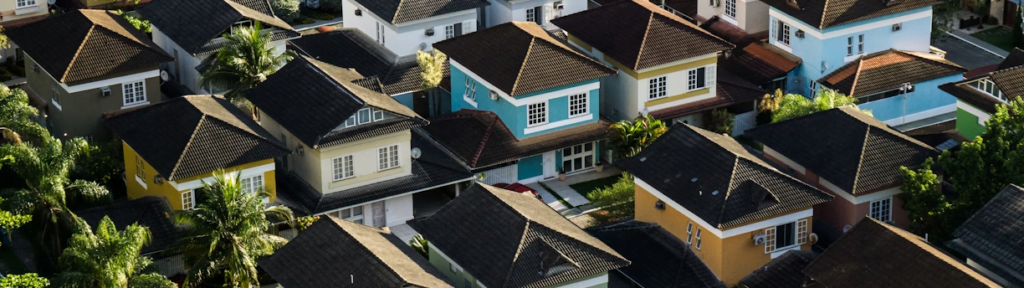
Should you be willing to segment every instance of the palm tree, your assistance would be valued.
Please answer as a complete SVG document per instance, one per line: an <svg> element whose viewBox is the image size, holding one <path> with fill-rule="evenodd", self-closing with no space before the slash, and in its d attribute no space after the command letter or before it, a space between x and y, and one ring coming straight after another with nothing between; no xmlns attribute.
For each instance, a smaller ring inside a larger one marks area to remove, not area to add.
<svg viewBox="0 0 1024 288"><path fill-rule="evenodd" d="M640 152L641 149L649 145L657 138L667 131L667 126L661 121L649 115L638 117L632 121L620 121L611 125L608 130L610 140L614 147L615 158L630 157Z"/></svg>
<svg viewBox="0 0 1024 288"><path fill-rule="evenodd" d="M183 252L187 264L191 265L186 275L185 287L194 287L200 283L211 279L216 275L222 275L225 285L233 287L259 287L255 259L271 254L287 242L284 238L268 233L272 220L294 222L291 210L283 206L267 207L263 202L263 197L269 197L269 193L264 190L254 193L241 192L239 175L227 176L221 171L217 171L211 184L203 180L203 189L197 190L200 202L194 209L181 211L178 215L178 222L185 225L185 236L176 243L173 250Z"/></svg>
<svg viewBox="0 0 1024 288"><path fill-rule="evenodd" d="M151 241L151 234L148 228L134 223L121 231L117 231L114 222L106 216L99 222L95 233L88 229L72 236L68 242L68 246L60 257L60 264L63 272L52 279L56 287L81 288L177 288L175 284L163 276L148 269L153 268L151 258L140 255L141 249Z"/></svg>
<svg viewBox="0 0 1024 288"><path fill-rule="evenodd" d="M777 122L835 108L848 106L856 108L857 99L838 92L832 89L822 89L812 100L797 94L788 94L782 97L781 101L777 105L778 108L772 114L772 122ZM869 114L871 111L862 111Z"/></svg>
<svg viewBox="0 0 1024 288"><path fill-rule="evenodd" d="M12 89L0 84L0 138L7 140L0 143L8 142L11 143L20 143L22 140L21 133L34 139L42 139L49 136L49 132L37 123L29 118L38 115L38 110L29 104L28 95L22 89Z"/></svg>
<svg viewBox="0 0 1024 288"><path fill-rule="evenodd" d="M205 86L213 86L227 89L223 96L237 105L251 106L242 96L245 91L256 86L294 57L294 52L286 51L282 54L275 56L276 48L271 45L271 33L262 33L262 24L257 20L252 27L237 27L233 33L221 36L227 43L217 51L215 61L201 72L201 83Z"/></svg>

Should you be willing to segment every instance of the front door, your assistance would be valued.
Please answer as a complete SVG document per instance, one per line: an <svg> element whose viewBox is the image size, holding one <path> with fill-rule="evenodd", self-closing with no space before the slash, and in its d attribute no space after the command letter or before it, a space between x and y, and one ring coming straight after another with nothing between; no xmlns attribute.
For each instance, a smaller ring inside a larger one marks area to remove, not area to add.
<svg viewBox="0 0 1024 288"><path fill-rule="evenodd" d="M373 226L378 228L386 226L386 216L385 201L380 201L372 203L373 222Z"/></svg>
<svg viewBox="0 0 1024 288"><path fill-rule="evenodd" d="M545 179L553 178L557 176L555 166L555 152L551 151L543 154L543 175Z"/></svg>

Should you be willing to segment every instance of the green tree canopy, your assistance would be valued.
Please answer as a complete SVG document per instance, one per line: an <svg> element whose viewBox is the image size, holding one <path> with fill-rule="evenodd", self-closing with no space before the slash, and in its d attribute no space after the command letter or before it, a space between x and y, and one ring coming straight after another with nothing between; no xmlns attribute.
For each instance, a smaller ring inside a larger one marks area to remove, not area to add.
<svg viewBox="0 0 1024 288"><path fill-rule="evenodd" d="M25 288L41 288L49 286L49 281L45 278L41 277L34 273L26 273L28 274L14 275L6 275L2 278L0 278L0 287Z"/></svg>
<svg viewBox="0 0 1024 288"><path fill-rule="evenodd" d="M152 270L152 260L148 257L140 255L141 249L150 242L152 237L148 228L134 223L121 231L117 231L115 223L106 215L99 223L95 232L88 229L74 235L68 240L68 246L60 257L60 265L63 271L53 279L57 287L78 288L177 288L177 285Z"/></svg>
<svg viewBox="0 0 1024 288"><path fill-rule="evenodd" d="M28 96L26 92L20 89L12 89L0 84L0 132L6 141L16 143L21 142L22 135L32 139L42 139L50 136L49 132L30 118L38 115L38 110L30 105Z"/></svg>
<svg viewBox="0 0 1024 288"><path fill-rule="evenodd" d="M626 172L622 172L621 176L617 182L610 186L608 186L592 191L586 196L595 207L601 208L609 213L609 216L616 217L626 217L633 216L635 212L635 185L632 176Z"/></svg>
<svg viewBox="0 0 1024 288"><path fill-rule="evenodd" d="M772 111L772 122L778 122L818 112L840 107L850 106L857 107L856 102L856 98L848 96L831 89L825 89L818 92L814 99L809 99L801 95L795 94L785 94L777 104L777 110ZM868 111L863 112L870 113Z"/></svg>
<svg viewBox="0 0 1024 288"><path fill-rule="evenodd" d="M286 51L276 56L276 48L271 45L271 33L264 33L261 22L257 21L250 27L240 27L235 29L233 33L224 34L222 38L227 42L217 52L215 61L201 72L201 84L227 89L223 96L237 105L251 105L242 97L243 93L266 80L268 76L272 74L294 57L294 52Z"/></svg>
<svg viewBox="0 0 1024 288"><path fill-rule="evenodd" d="M649 145L668 130L667 126L661 121L649 115L638 117L632 121L620 121L611 125L608 130L609 138L614 148L614 157L619 158L630 157L637 154L645 147Z"/></svg>

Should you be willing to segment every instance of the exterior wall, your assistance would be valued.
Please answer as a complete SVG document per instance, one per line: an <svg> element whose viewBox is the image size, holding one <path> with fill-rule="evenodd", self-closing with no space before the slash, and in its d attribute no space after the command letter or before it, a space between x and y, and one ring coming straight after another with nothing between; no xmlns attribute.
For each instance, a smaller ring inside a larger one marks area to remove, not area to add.
<svg viewBox="0 0 1024 288"><path fill-rule="evenodd" d="M985 132L985 122L992 116L985 112L962 101L958 101L957 104L956 127L957 132L958 132L971 140Z"/></svg>
<svg viewBox="0 0 1024 288"><path fill-rule="evenodd" d="M445 31L443 27L457 23L463 23L463 34L474 31L479 17L478 9L466 10L395 25L381 18L352 0L346 0L343 6L343 15L346 27L357 28L373 39L378 39L378 24L382 24L385 29L383 45L400 56L414 54L420 49L422 43L425 47L423 50L431 50L434 43L445 39ZM425 30L430 28L434 29L434 33L431 37L426 35ZM354 15L357 9L363 11L361 16ZM471 25L473 29L466 28Z"/></svg>
<svg viewBox="0 0 1024 288"><path fill-rule="evenodd" d="M155 176L160 174L144 159L145 178L138 178L135 159L138 155L130 146L123 142L124 153L125 175L128 198L134 199L146 196L158 196L167 198L174 210L182 210L182 193L191 189L202 187L200 179L208 182L212 180L213 172L174 181L164 180L163 184L158 184L153 181ZM265 188L271 195L268 201L276 201L276 172L273 168L275 159L266 159L246 164L224 168L225 173L231 175L240 171L243 177L249 177L250 173L245 171L270 166L270 170L262 173Z"/></svg>
<svg viewBox="0 0 1024 288"><path fill-rule="evenodd" d="M953 96L939 89L938 85L962 80L962 75L955 74L944 77L914 84L914 92L906 94L905 100L903 96L897 96L870 102L858 105L861 109L870 110L874 117L890 125L897 125L941 114L955 112L957 99Z"/></svg>
<svg viewBox="0 0 1024 288"><path fill-rule="evenodd" d="M167 53L178 60L167 64L171 68L168 72L181 85L186 87L196 94L210 94L200 83L200 73L196 69L205 58L211 56L212 52L207 54L197 55L193 55L187 52L177 44L170 38L160 31L159 27L152 25L152 40ZM278 55L283 54L286 50L286 40L277 40L269 43L274 48L273 55Z"/></svg>
<svg viewBox="0 0 1024 288"><path fill-rule="evenodd" d="M518 176L519 180L528 179L540 176L543 176L543 155L535 155L520 159L517 166L518 172Z"/></svg>
<svg viewBox="0 0 1024 288"><path fill-rule="evenodd" d="M548 20L586 10L587 4L587 0L562 0L563 9L559 11L553 9L554 0L529 0L521 1L489 0L490 5L486 8L487 12L487 27L491 27L497 25L513 21L526 21L527 10L539 6L544 6L543 10L547 13L550 11L554 16L546 18L541 26L548 30L557 29L557 27Z"/></svg>
<svg viewBox="0 0 1024 288"><path fill-rule="evenodd" d="M46 0L35 0L36 4L18 8L16 0L6 0L4 1L0 1L0 24L5 24L9 22L27 19L28 18L43 16L49 14L48 5Z"/></svg>
<svg viewBox="0 0 1024 288"><path fill-rule="evenodd" d="M736 0L736 17L733 18L724 14L727 0L720 0L720 4L716 7L709 4L709 1L698 1L698 15L707 19L709 19L714 16L719 16L722 20L732 24L742 29L748 33L755 33L764 31L768 29L768 5L758 0Z"/></svg>
<svg viewBox="0 0 1024 288"><path fill-rule="evenodd" d="M428 243L429 247L428 252L428 259L431 264L440 271L457 287L474 288L485 288L474 276L464 270L456 263L449 258L441 251L431 243ZM595 275L546 287L575 288L608 288L608 274L606 272Z"/></svg>
<svg viewBox="0 0 1024 288"><path fill-rule="evenodd" d="M406 106L411 109L414 109L414 93L409 92L411 93L407 93L395 95L391 95L393 99Z"/></svg>
<svg viewBox="0 0 1024 288"><path fill-rule="evenodd" d="M158 67L150 67L123 74L112 75L108 78L69 86L63 83L57 82L42 66L36 73L31 67L35 66L35 60L26 53L25 58L26 76L28 85L48 104L45 111L53 135L65 139L91 136L96 140L107 140L112 138L112 133L102 124L102 114L162 101ZM126 106L123 97L122 83L140 81L144 81L145 90L147 101ZM110 89L110 96L102 96L101 87L106 87ZM56 91L58 100L53 100L54 91Z"/></svg>
<svg viewBox="0 0 1024 288"><path fill-rule="evenodd" d="M332 193L390 179L411 175L410 150L411 131L405 130L399 132L335 146L318 149L306 150L306 153L316 157L318 163L313 163L321 168L313 171L319 171L320 182L309 182L316 187L318 183L323 193ZM346 155L354 155L354 163L355 177L333 182L332 159ZM378 160L377 148L398 144L400 167L379 171L376 164Z"/></svg>

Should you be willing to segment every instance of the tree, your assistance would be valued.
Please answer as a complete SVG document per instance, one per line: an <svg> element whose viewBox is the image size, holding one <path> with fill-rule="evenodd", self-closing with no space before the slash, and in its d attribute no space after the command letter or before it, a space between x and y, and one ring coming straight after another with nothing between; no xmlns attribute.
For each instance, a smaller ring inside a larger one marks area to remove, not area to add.
<svg viewBox="0 0 1024 288"><path fill-rule="evenodd" d="M645 147L651 144L657 138L667 131L667 126L660 120L658 120L651 116L647 115L638 117L632 121L620 121L611 125L608 130L609 138L614 148L614 157L619 158L630 157L638 153Z"/></svg>
<svg viewBox="0 0 1024 288"><path fill-rule="evenodd" d="M622 172L620 179L612 185L608 186L592 191L586 196L595 207L599 207L608 212L610 216L617 217L628 217L634 215L635 187L633 177L626 172Z"/></svg>
<svg viewBox="0 0 1024 288"><path fill-rule="evenodd" d="M149 270L154 262L148 257L140 255L142 248L150 242L152 237L148 228L134 223L121 231L117 231L115 223L106 215L97 225L95 233L88 229L74 235L69 239L69 244L60 257L60 263L63 272L55 276L54 281L57 287L82 288L178 288L175 284L163 276Z"/></svg>
<svg viewBox="0 0 1024 288"><path fill-rule="evenodd" d="M417 51L416 59L421 70L421 88L428 93L429 97L434 104L438 109L440 105L437 105L438 96L435 92L435 88L439 85L444 76L444 70L447 60L446 54L437 50L433 50L432 52ZM436 114L440 114L440 111L432 111Z"/></svg>
<svg viewBox="0 0 1024 288"><path fill-rule="evenodd" d="M902 208L906 211L911 222L910 231L922 234L930 232L939 239L950 239L952 235L937 235L938 231L953 231L946 228L942 217L950 208L950 204L940 189L941 182L931 168L934 163L932 159L928 159L918 170L912 170L902 166L900 170L905 180L901 187L901 198L903 202Z"/></svg>
<svg viewBox="0 0 1024 288"><path fill-rule="evenodd" d="M132 25L136 29L141 31L145 33L152 33L152 29L150 21L143 19L139 17L133 16L123 10L118 9L115 13L120 15Z"/></svg>
<svg viewBox="0 0 1024 288"><path fill-rule="evenodd" d="M848 96L831 89L825 89L818 92L814 99L809 99L800 95L794 94L790 94L784 95L778 105L778 109L772 113L772 122L778 122L818 112L840 107L852 106L856 108L856 98ZM871 112L864 111L866 114Z"/></svg>
<svg viewBox="0 0 1024 288"><path fill-rule="evenodd" d="M1011 35L1012 39L1012 43L1013 47L1024 48L1024 26L1024 17L1024 10L1022 10L1020 6L1015 6L1016 10L1014 14L1015 16Z"/></svg>
<svg viewBox="0 0 1024 288"><path fill-rule="evenodd" d="M45 278L41 277L34 273L25 273L27 274L15 275L7 275L0 279L0 287L30 288L43 288L49 286L49 281Z"/></svg>
<svg viewBox="0 0 1024 288"><path fill-rule="evenodd" d="M22 141L22 135L29 139L42 139L50 136L49 132L40 125L32 120L31 118L38 115L38 110L30 105L27 93L20 89L12 89L0 84L0 132L4 138L9 142L18 143Z"/></svg>
<svg viewBox="0 0 1024 288"><path fill-rule="evenodd" d="M429 249L428 240L421 235L417 234L409 241L409 245L414 248L417 252L425 257L429 258Z"/></svg>
<svg viewBox="0 0 1024 288"><path fill-rule="evenodd" d="M198 190L200 203L194 209L178 212L178 222L185 225L184 237L177 242L172 250L184 253L185 260L190 266L185 278L185 287L193 287L218 275L223 276L224 285L232 287L259 287L255 260L259 257L270 255L287 242L284 238L268 233L272 220L294 222L291 210L283 206L266 207L262 198L269 197L269 193L264 190L254 193L241 192L239 174L231 176L224 175L223 171L217 171L212 183L203 181L203 188Z"/></svg>
<svg viewBox="0 0 1024 288"><path fill-rule="evenodd" d="M221 37L226 41L225 45L218 50L213 63L204 69L201 74L201 83L205 86L211 86L226 89L224 97L237 105L251 107L250 103L242 97L244 92L263 82L272 74L294 57L294 52L288 51L276 56L276 48L270 45L272 33L262 33L262 23L257 21L250 27L237 27L232 34L225 34Z"/></svg>
<svg viewBox="0 0 1024 288"><path fill-rule="evenodd" d="M721 108L712 110L708 122L709 130L716 133L728 135L732 135L733 129L734 128L735 114L729 113L725 108Z"/></svg>
<svg viewBox="0 0 1024 288"><path fill-rule="evenodd" d="M300 11L300 2L297 0L271 0L270 3L274 13L277 17L284 21L289 23L296 20L301 16Z"/></svg>
<svg viewBox="0 0 1024 288"><path fill-rule="evenodd" d="M781 89L776 89L774 94L765 94L759 102L757 106L758 110L758 114L756 118L757 122L757 125L771 124L774 112L779 110L784 95Z"/></svg>

